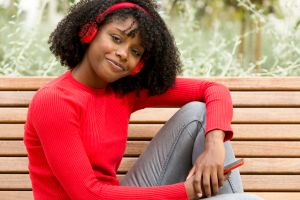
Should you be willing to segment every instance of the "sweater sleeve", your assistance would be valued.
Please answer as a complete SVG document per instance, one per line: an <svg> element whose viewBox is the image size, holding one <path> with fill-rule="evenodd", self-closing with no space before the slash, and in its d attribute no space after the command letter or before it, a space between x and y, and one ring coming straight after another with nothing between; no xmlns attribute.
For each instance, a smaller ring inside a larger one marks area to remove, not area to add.
<svg viewBox="0 0 300 200"><path fill-rule="evenodd" d="M79 106L74 103L74 100L60 90L52 88L45 88L39 91L32 101L31 106L30 119L33 126L39 137L46 158L51 170L71 199L78 200L100 200L98 199L106 200L111 199L130 200L134 199L153 200L172 199L187 200L187 195L183 183L164 186L150 187L139 187L117 186L107 185L99 181L94 174L93 170L86 153L81 139L79 129L80 111Z"/></svg>
<svg viewBox="0 0 300 200"><path fill-rule="evenodd" d="M206 133L210 132L209 131L217 129L225 131L225 141L232 139L233 135L231 124L233 113L232 101L229 90L223 85L213 82L203 80L188 78L177 78L175 84L166 92L161 95L151 96L148 95L146 90L142 91L139 97L136 98L135 104L133 108L133 111L147 107L170 106L181 106L189 102L194 101L198 101L205 102L206 106Z"/></svg>

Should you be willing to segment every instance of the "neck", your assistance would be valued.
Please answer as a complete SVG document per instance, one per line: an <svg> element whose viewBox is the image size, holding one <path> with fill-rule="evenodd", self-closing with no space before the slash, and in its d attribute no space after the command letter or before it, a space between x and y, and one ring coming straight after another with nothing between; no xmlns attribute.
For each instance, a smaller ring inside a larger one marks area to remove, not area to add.
<svg viewBox="0 0 300 200"><path fill-rule="evenodd" d="M75 79L83 84L84 84L95 89L104 89L107 85L107 83L101 80L97 75L91 68L91 67L86 65L89 64L83 61L77 65L72 71L72 75Z"/></svg>

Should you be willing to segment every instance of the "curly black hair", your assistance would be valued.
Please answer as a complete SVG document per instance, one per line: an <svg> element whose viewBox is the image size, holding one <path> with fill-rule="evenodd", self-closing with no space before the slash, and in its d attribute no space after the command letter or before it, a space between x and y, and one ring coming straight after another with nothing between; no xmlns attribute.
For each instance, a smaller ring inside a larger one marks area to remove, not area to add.
<svg viewBox="0 0 300 200"><path fill-rule="evenodd" d="M139 73L134 76L130 76L124 77L114 82L109 84L116 93L125 94L134 91L138 92L142 89L148 89L148 95L156 95L164 93L174 84L177 74L181 72L182 65L179 58L179 53L173 37L170 32L165 23L156 10L157 4L151 0L128 0L125 2L132 2L144 8L149 14L145 18L145 14L142 10L130 8L121 9L114 11L106 16L104 20L97 26L100 27L116 18L133 17L138 21L138 28L147 58L144 67ZM97 15L112 5L124 1L120 0L82 0L71 8L67 16L62 20L51 34L49 38L50 49L55 56L59 59L62 65L71 69L78 65L82 60L89 45L80 41L79 33L82 26L88 23L95 21Z"/></svg>

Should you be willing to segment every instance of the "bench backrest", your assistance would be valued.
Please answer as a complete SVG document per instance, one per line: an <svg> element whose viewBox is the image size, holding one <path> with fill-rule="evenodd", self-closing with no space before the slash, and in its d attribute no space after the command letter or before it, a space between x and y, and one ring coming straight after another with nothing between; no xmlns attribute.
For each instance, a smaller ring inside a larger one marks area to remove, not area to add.
<svg viewBox="0 0 300 200"><path fill-rule="evenodd" d="M233 128L235 132L235 137L232 143L237 157L244 157L246 163L244 167L240 168L246 192L253 192L270 199L300 199L300 77L270 78L211 78L210 79L224 84L230 88L234 105ZM0 77L0 199L12 200L21 198L27 200L32 199L31 185L29 180L27 154L23 142L23 128L26 118L27 108L30 101L35 92L40 86L54 78L24 77L18 78ZM132 114L130 122L128 144L125 154L118 172L121 179L161 126L175 113L178 108L148 108Z"/></svg>

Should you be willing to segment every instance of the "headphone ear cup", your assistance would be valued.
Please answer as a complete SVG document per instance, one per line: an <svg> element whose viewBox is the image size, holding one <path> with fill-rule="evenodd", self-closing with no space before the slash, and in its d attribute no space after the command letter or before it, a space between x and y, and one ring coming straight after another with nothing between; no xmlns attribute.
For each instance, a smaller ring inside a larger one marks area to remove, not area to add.
<svg viewBox="0 0 300 200"><path fill-rule="evenodd" d="M93 40L96 35L98 31L98 27L96 23L94 22L90 23L92 24L89 23L84 25L81 29L79 35L81 42L85 43L89 43Z"/></svg>
<svg viewBox="0 0 300 200"><path fill-rule="evenodd" d="M130 72L130 76L134 76L135 75L141 71L144 65L144 61L142 60L141 60L134 69Z"/></svg>

